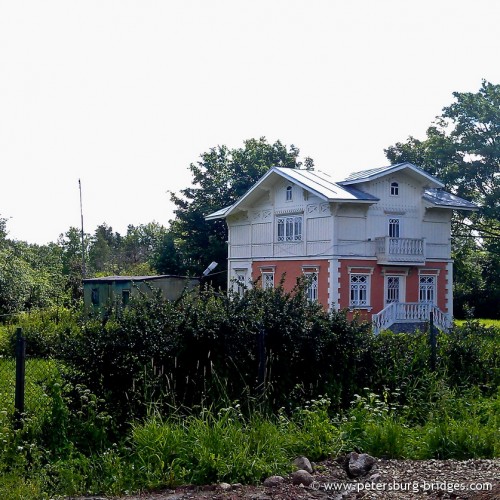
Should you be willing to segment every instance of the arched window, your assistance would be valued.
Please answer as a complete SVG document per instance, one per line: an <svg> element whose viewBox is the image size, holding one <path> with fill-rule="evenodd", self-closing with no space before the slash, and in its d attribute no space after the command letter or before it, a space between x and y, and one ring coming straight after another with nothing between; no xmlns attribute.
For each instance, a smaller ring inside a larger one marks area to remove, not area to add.
<svg viewBox="0 0 500 500"><path fill-rule="evenodd" d="M292 201L292 186L287 186L286 191L286 201Z"/></svg>
<svg viewBox="0 0 500 500"><path fill-rule="evenodd" d="M393 196L398 196L399 194L399 186L398 182L392 182L390 185L390 195Z"/></svg>

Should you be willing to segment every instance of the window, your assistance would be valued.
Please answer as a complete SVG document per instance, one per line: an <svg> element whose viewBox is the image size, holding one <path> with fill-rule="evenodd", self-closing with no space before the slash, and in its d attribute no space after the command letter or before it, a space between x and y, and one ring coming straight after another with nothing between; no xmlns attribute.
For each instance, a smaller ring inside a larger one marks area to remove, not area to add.
<svg viewBox="0 0 500 500"><path fill-rule="evenodd" d="M265 289L270 289L274 288L274 272L263 272L262 275L262 288Z"/></svg>
<svg viewBox="0 0 500 500"><path fill-rule="evenodd" d="M393 196L398 196L399 194L399 184L396 182L392 182L390 185L390 195Z"/></svg>
<svg viewBox="0 0 500 500"><path fill-rule="evenodd" d="M277 218L277 240L289 242L298 241L302 241L302 216L292 216L288 217L281 217Z"/></svg>
<svg viewBox="0 0 500 500"><path fill-rule="evenodd" d="M350 307L369 307L370 276L365 274L350 274L350 301L349 303Z"/></svg>
<svg viewBox="0 0 500 500"><path fill-rule="evenodd" d="M424 302L435 303L436 293L436 276L420 276L419 281L419 301Z"/></svg>
<svg viewBox="0 0 500 500"><path fill-rule="evenodd" d="M237 269L236 271L235 269L236 277L235 275L236 280L237 290L238 295L242 296L247 288L246 284L247 280L247 270L245 269Z"/></svg>
<svg viewBox="0 0 500 500"><path fill-rule="evenodd" d="M400 276L386 276L386 304L400 301Z"/></svg>
<svg viewBox="0 0 500 500"><path fill-rule="evenodd" d="M306 294L308 301L313 302L318 301L318 272L304 272L307 279L307 285Z"/></svg>
<svg viewBox="0 0 500 500"><path fill-rule="evenodd" d="M390 218L389 221L389 237L395 238L399 238L400 236L400 219L398 218Z"/></svg>
<svg viewBox="0 0 500 500"><path fill-rule="evenodd" d="M287 186L286 191L286 201L292 201L292 186Z"/></svg>
<svg viewBox="0 0 500 500"><path fill-rule="evenodd" d="M93 288L91 291L91 301L93 305L99 305L99 289L97 288Z"/></svg>
<svg viewBox="0 0 500 500"><path fill-rule="evenodd" d="M126 289L122 290L122 305L125 306L129 303L130 297L130 290Z"/></svg>

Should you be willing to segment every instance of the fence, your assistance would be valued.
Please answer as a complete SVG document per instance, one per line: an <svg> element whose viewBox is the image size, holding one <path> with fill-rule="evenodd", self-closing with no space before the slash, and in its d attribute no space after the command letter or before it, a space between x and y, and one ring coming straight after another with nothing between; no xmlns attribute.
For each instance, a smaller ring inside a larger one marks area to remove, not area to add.
<svg viewBox="0 0 500 500"><path fill-rule="evenodd" d="M30 359L26 357L26 341L22 334L20 327L16 333L15 356L0 356L0 426L7 425L12 421L13 428L21 428L24 419L39 416L50 410L51 402L48 392L48 387L60 378L59 362L53 359L40 359L34 358Z"/></svg>

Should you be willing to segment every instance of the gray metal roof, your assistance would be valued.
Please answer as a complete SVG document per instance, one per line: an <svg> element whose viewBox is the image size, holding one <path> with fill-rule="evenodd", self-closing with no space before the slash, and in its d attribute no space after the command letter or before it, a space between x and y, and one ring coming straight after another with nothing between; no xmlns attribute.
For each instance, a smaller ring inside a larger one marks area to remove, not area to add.
<svg viewBox="0 0 500 500"><path fill-rule="evenodd" d="M273 175L278 175L302 187L308 191L327 201L373 203L380 200L374 196L349 186L342 186L335 182L330 175L320 171L305 170L279 167L273 167L237 201L230 206L222 208L217 211L206 216L204 220L212 220L224 218L260 185L266 182L267 178Z"/></svg>
<svg viewBox="0 0 500 500"><path fill-rule="evenodd" d="M232 207L234 205L230 205L210 214L204 218L206 219L204 220L213 220L223 218L226 214Z"/></svg>
<svg viewBox="0 0 500 500"><path fill-rule="evenodd" d="M404 162L398 164L351 173L345 180L339 182L339 184L344 185L352 184L369 181L400 170L408 169L424 177L433 183L438 187L443 187L444 185L436 178L417 166L409 162Z"/></svg>
<svg viewBox="0 0 500 500"><path fill-rule="evenodd" d="M377 197L355 188L352 184L369 181L400 170L409 170L413 175L422 176L435 187L426 190L423 198L436 206L468 210L478 210L477 205L442 190L443 184L437 179L410 162L399 163L399 164L366 170L350 174L344 181L335 182L329 174L315 170L306 170L276 167L272 168L237 201L231 205L206 216L205 220L212 220L224 218L230 213L259 186L266 182L271 175L278 175L302 187L326 201L333 202L349 202L372 203L379 201Z"/></svg>
<svg viewBox="0 0 500 500"><path fill-rule="evenodd" d="M307 190L312 191L329 201L379 201L374 196L356 189L344 187L335 182L330 175L320 171L294 169L277 167L274 170L279 172L284 177L299 184Z"/></svg>
<svg viewBox="0 0 500 500"><path fill-rule="evenodd" d="M423 199L439 207L452 208L466 210L478 210L479 207L475 204L450 193L446 192L441 189L426 189L423 196Z"/></svg>
<svg viewBox="0 0 500 500"><path fill-rule="evenodd" d="M163 279L167 278L188 279L198 279L193 277L180 276L176 275L155 275L153 276L110 276L90 278L83 279L83 283L105 283L120 282L149 281Z"/></svg>

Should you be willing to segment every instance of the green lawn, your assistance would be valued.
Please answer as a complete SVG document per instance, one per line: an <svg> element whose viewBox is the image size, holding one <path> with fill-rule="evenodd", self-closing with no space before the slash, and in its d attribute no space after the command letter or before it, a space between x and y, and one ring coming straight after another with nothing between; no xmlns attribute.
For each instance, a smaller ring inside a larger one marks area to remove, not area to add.
<svg viewBox="0 0 500 500"><path fill-rule="evenodd" d="M478 318L477 321L481 324L487 327L493 327L500 328L500 320L496 319L482 319ZM466 321L467 320L455 320L455 324L459 326L465 325Z"/></svg>

